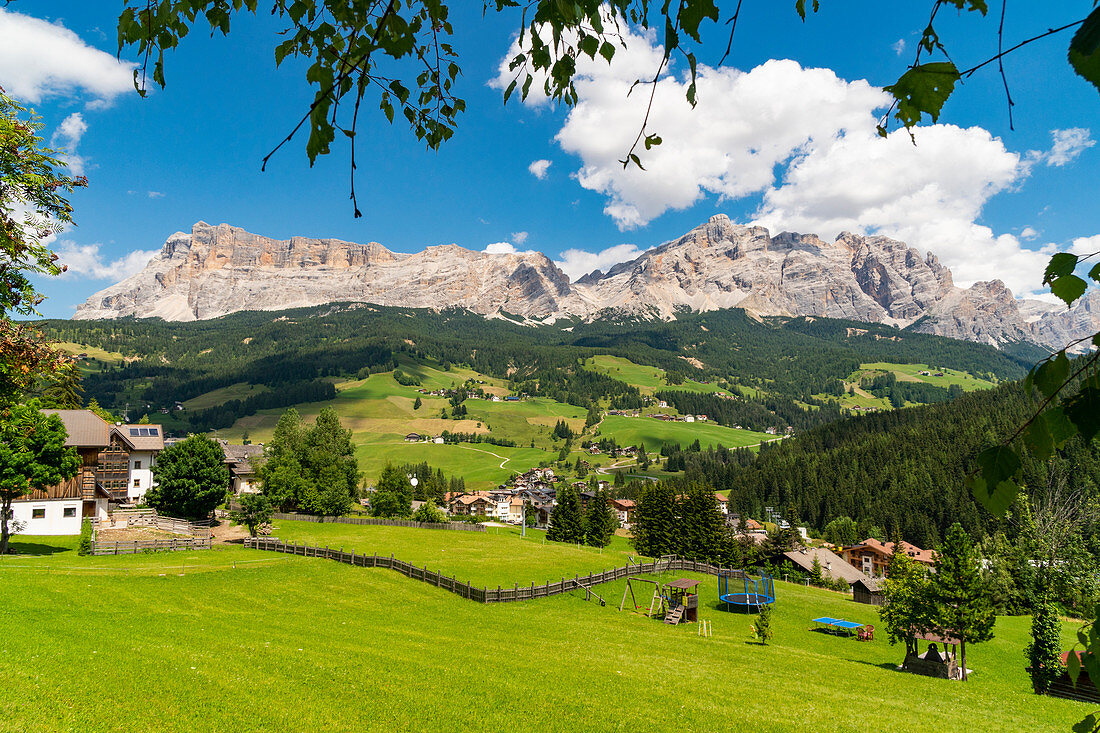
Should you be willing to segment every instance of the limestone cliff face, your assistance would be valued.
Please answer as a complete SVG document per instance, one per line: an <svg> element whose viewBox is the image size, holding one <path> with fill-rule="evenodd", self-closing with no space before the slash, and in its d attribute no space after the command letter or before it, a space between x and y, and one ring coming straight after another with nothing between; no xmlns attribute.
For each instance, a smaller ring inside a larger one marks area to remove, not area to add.
<svg viewBox="0 0 1100 733"><path fill-rule="evenodd" d="M191 234L175 233L143 271L92 296L76 310L75 318L157 317L181 321L211 318L242 310L276 310L341 301L352 301L425 308L461 305L484 315L504 311L534 319L566 313L572 292L567 278L546 256L538 253L494 255L467 250L453 245L430 247L416 254L393 253L378 243L358 244L332 239L293 238L278 241L223 224L213 227L201 221L193 226Z"/></svg>
<svg viewBox="0 0 1100 733"><path fill-rule="evenodd" d="M573 283L542 253L494 255L450 245L431 247L414 254L393 253L378 243L357 244L331 239L273 240L226 225L195 224L190 234L175 233L143 271L96 294L76 310L75 318L160 317L169 320L208 319L241 310L273 310L343 301L426 308L459 306L487 316L504 312L535 320L574 316L590 319L605 314L671 318L681 309L700 311L739 307L759 315L809 315L911 326L924 332L996 345L1025 341L1055 348L1100 329L1100 294L1094 292L1071 310L1042 302L1017 300L1000 281L980 282L965 290L954 286L950 272L935 259L890 238L843 233L831 243L810 234L781 233L773 237L765 228L735 225L722 214L682 236L602 273L596 271Z"/></svg>

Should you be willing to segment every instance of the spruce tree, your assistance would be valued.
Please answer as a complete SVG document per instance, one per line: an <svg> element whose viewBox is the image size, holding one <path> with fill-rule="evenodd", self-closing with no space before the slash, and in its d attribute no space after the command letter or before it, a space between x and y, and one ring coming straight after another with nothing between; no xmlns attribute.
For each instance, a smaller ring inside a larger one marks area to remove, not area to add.
<svg viewBox="0 0 1100 733"><path fill-rule="evenodd" d="M616 520L613 512L608 503L609 498L606 490L598 489L595 495L590 501L585 523L587 544L594 547L604 547L608 545L614 532Z"/></svg>
<svg viewBox="0 0 1100 733"><path fill-rule="evenodd" d="M571 487L563 487L557 491L557 503L552 511L546 537L551 541L583 544L585 540L584 520L580 508L579 501L576 491Z"/></svg>
<svg viewBox="0 0 1100 733"><path fill-rule="evenodd" d="M679 544L677 538L678 524L675 491L670 485L661 482L644 486L639 497L632 528L634 548L642 555L655 558L675 552Z"/></svg>
<svg viewBox="0 0 1100 733"><path fill-rule="evenodd" d="M943 545L939 548L935 566L935 577L930 587L930 593L935 621L939 629L946 634L957 637L964 642L973 644L991 640L995 620L994 610L982 584L979 561L969 537L957 521L949 528ZM960 660L963 680L967 680L965 650L963 645Z"/></svg>

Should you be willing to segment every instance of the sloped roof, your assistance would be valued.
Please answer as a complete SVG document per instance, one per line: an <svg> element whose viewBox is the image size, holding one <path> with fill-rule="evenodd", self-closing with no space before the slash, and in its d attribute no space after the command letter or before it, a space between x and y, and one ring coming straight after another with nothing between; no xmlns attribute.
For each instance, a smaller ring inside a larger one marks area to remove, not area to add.
<svg viewBox="0 0 1100 733"><path fill-rule="evenodd" d="M893 543L884 543L872 537L848 549L853 550L867 549L884 556L890 556L893 552ZM907 555L917 561L928 564L934 563L934 554L932 550L926 550L918 547L908 542L902 541L900 545Z"/></svg>
<svg viewBox="0 0 1100 733"><path fill-rule="evenodd" d="M237 474L250 474L254 472L251 461L263 455L263 445L234 445L222 440L218 440L225 456L225 460L231 471Z"/></svg>
<svg viewBox="0 0 1100 733"><path fill-rule="evenodd" d="M122 439L132 450L147 451L160 451L164 449L164 438L162 425L136 425L116 425L111 428L112 433L119 435Z"/></svg>
<svg viewBox="0 0 1100 733"><path fill-rule="evenodd" d="M110 424L89 410L44 409L40 411L46 414L55 414L59 416L65 426L68 436L64 444L67 447L88 447L105 448L110 445Z"/></svg>
<svg viewBox="0 0 1100 733"><path fill-rule="evenodd" d="M807 571L812 569L815 556L819 563L822 575L837 579L842 579L851 585L858 580L869 581L868 576L828 549L817 547L795 549L784 554L790 561Z"/></svg>

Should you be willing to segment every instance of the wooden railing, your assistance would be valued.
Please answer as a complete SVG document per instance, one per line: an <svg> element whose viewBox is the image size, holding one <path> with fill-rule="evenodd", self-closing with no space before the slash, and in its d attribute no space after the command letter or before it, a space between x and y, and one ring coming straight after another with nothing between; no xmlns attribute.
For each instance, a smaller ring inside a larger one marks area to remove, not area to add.
<svg viewBox="0 0 1100 733"><path fill-rule="evenodd" d="M315 515L310 515L291 513L273 513L273 519L361 525L369 525L392 526L463 531L486 532L485 527L480 524L461 522L427 523L408 520L379 518L373 517L322 517Z"/></svg>
<svg viewBox="0 0 1100 733"><path fill-rule="evenodd" d="M166 551L211 549L211 541L209 537L193 537L191 538L179 538L148 540L143 541L93 542L91 554L96 556L134 554L150 551Z"/></svg>
<svg viewBox="0 0 1100 733"><path fill-rule="evenodd" d="M735 572L729 569L697 561L675 558L635 564L570 578L563 577L558 581L538 585L532 584L521 586L515 583L511 588L498 585L495 589L487 586L478 587L450 576L423 568L390 556L369 555L324 547L285 542L268 538L245 538L244 547L310 557L321 557L360 567L391 569L409 578L427 583L480 603L493 603L529 600L562 594L578 589L584 591L594 585L615 581L631 576L677 570L718 575L720 571Z"/></svg>

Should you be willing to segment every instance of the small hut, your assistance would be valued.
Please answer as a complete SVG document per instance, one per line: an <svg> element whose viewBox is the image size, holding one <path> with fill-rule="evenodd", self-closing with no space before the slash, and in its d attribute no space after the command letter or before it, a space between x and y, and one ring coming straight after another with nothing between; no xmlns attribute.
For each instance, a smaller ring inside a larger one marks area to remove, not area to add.
<svg viewBox="0 0 1100 733"><path fill-rule="evenodd" d="M881 606L885 604L885 589L883 583L879 580L872 578L862 578L857 580L852 584L853 598L855 602Z"/></svg>

